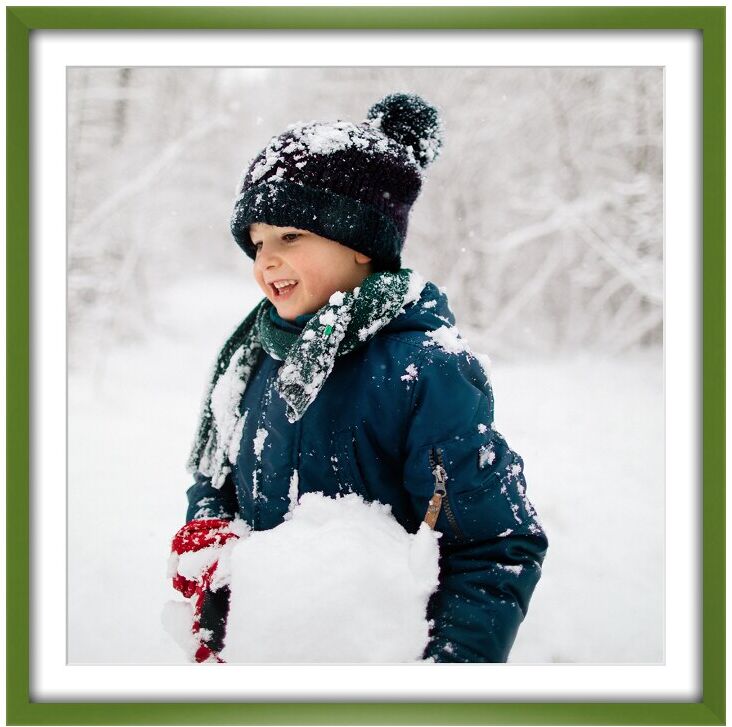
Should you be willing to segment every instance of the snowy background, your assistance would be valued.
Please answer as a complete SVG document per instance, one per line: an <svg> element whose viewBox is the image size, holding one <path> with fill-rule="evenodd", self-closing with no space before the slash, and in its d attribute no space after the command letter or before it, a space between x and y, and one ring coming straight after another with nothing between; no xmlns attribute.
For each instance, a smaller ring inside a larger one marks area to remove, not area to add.
<svg viewBox="0 0 732 727"><path fill-rule="evenodd" d="M492 356L497 427L524 459L529 495L549 533L550 547L543 574L510 658L514 662L657 662L663 660L664 476L662 166L662 70L653 68L563 69L412 68L248 69L85 68L68 70L69 216L68 254L69 436L68 658L71 663L180 663L183 655L159 624L163 603L175 595L165 577L170 538L182 523L190 479L184 468L210 366L221 342L259 299L249 261L229 238L228 221L236 182L247 161L288 124L300 120L363 119L370 105L394 90L416 91L441 109L447 134L443 154L427 172L424 190L412 213L403 263L446 288L460 329L474 349Z"/></svg>

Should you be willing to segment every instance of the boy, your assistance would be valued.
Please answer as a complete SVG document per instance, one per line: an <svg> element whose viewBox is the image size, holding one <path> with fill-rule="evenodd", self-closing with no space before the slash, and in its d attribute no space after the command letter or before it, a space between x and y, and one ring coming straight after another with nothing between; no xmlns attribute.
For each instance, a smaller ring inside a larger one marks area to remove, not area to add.
<svg viewBox="0 0 732 727"><path fill-rule="evenodd" d="M458 332L444 292L400 265L409 211L421 188L422 171L438 154L443 139L437 110L415 95L391 94L372 107L361 125L346 122L294 124L270 142L246 169L240 184L230 227L238 244L254 261L254 275L265 296L221 349L189 464L197 482L188 490L187 523L173 539L174 585L187 596L195 596L196 661L213 660L222 646L228 600L225 583L216 581L216 557L224 543L237 535L231 520L239 517L257 531L279 525L303 492L318 490L329 496L350 492L389 504L396 519L410 532L416 532L435 493L444 496L435 526L441 533L440 586L429 602L428 616L434 623L425 656L440 662L505 662L539 576L548 541L525 494L523 462L493 427L493 394L485 371ZM179 557L197 552L198 573L179 572Z"/></svg>

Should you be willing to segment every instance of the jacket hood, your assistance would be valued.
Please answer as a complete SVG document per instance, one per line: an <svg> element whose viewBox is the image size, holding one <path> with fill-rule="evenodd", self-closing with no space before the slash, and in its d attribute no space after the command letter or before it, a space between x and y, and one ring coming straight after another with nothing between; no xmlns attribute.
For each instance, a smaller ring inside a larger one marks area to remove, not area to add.
<svg viewBox="0 0 732 727"><path fill-rule="evenodd" d="M455 317L449 306L447 296L434 283L427 281L424 286L418 300L406 306L403 311L388 323L382 330L389 333L399 333L407 331L433 331L447 325L451 326L455 325Z"/></svg>

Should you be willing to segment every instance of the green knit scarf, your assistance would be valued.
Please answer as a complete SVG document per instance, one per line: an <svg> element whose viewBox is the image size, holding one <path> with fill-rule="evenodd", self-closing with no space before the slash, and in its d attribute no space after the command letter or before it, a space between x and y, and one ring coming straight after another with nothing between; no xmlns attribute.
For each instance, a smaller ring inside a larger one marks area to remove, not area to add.
<svg viewBox="0 0 732 727"><path fill-rule="evenodd" d="M402 269L396 273L382 272L371 274L352 292L335 292L330 299L307 323L300 333L282 330L270 318L271 303L266 299L260 301L224 344L218 356L207 391L195 440L188 462L188 470L192 473L198 472L210 478L214 487L221 487L236 460L246 415L240 413L240 403L261 348L274 358L283 361L273 387L286 403L286 416L291 423L299 420L318 394L332 370L337 357L348 353L371 338L401 312L405 306L419 299L424 283L420 275L409 269Z"/></svg>

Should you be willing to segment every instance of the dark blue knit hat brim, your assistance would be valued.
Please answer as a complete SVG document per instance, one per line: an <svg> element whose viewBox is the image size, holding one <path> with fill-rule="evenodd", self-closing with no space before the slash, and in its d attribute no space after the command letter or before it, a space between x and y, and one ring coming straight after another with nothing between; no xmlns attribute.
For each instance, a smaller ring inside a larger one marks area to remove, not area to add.
<svg viewBox="0 0 732 727"><path fill-rule="evenodd" d="M400 254L406 229L400 231L392 220L373 206L327 190L310 187L290 182L272 180L246 189L236 201L231 221L231 231L237 243L250 258L255 259L256 253L249 232L249 226L254 223L262 223L284 227L294 227L312 232L363 253L372 258L378 269L397 271L401 266ZM405 228L409 205L405 205L403 217Z"/></svg>

